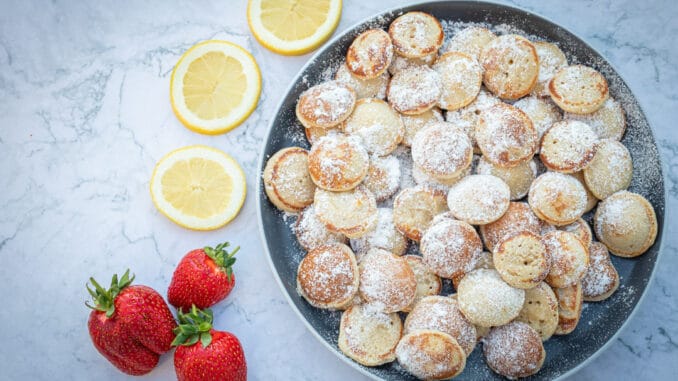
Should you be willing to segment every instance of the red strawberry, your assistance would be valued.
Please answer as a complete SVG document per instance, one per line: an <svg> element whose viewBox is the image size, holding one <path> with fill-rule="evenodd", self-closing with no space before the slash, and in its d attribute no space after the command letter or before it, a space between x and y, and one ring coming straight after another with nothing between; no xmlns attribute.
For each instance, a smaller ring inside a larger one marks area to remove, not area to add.
<svg viewBox="0 0 678 381"><path fill-rule="evenodd" d="M247 381L247 369L243 349L238 339L230 333L212 329L213 314L210 309L200 310L194 305L189 313L183 314L180 309L178 313L180 325L175 329L176 337L172 344L178 346L174 355L175 372L179 381Z"/></svg>
<svg viewBox="0 0 678 381"><path fill-rule="evenodd" d="M188 310L194 305L202 309L207 308L224 299L231 291L235 283L232 267L236 260L234 256L240 247L235 248L230 254L223 250L228 247L229 243L218 244L215 248L208 247L191 251L182 258L174 272L168 291L168 301L175 307Z"/></svg>
<svg viewBox="0 0 678 381"><path fill-rule="evenodd" d="M174 337L173 330L177 325L163 297L150 287L139 285L130 286L134 278L129 278L129 270L118 280L117 274L113 275L110 289L105 290L93 278L89 278L95 289L86 286L94 301L94 306L85 304L92 309L88 323L89 333L95 347L100 353L122 372L132 375L142 375L151 371L158 363L160 354L169 351Z"/></svg>

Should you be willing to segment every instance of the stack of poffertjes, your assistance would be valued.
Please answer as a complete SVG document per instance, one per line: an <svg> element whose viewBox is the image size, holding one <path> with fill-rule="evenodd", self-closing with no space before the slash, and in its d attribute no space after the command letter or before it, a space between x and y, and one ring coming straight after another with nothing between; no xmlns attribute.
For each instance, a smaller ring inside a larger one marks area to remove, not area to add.
<svg viewBox="0 0 678 381"><path fill-rule="evenodd" d="M297 147L284 148L269 158L263 174L266 195L278 209L299 214L294 230L301 246L308 252L298 266L298 292L316 308L343 310L337 345L345 355L366 366L376 366L397 360L403 369L422 380L447 379L462 373L466 359L480 340L488 367L509 379L537 374L546 358L542 341L574 331L579 321L583 302L603 301L617 290L620 278L608 254L631 258L642 254L655 243L657 222L653 207L643 196L626 191L632 181L633 163L628 149L621 142L626 123L621 105L609 96L606 78L590 66L568 65L566 55L553 43L529 40L516 34L497 35L483 27L469 26L446 38L437 18L422 12L407 12L394 20L387 29L366 30L354 39L333 80L315 85L300 95L295 111L311 145L310 151ZM451 280L457 293L441 297L442 278ZM582 216L594 208L593 231ZM405 255L413 241L421 255ZM405 173L411 173L412 186L402 186Z"/></svg>

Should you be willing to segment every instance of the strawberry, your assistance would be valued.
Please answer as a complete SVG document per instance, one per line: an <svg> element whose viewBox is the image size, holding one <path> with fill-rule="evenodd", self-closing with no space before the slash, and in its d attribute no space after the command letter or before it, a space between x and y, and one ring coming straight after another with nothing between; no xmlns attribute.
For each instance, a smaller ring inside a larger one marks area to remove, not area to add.
<svg viewBox="0 0 678 381"><path fill-rule="evenodd" d="M181 308L178 313L180 325L174 331L177 335L172 345L177 346L174 356L175 371L179 381L247 381L247 369L243 349L237 337L230 333L212 329L213 314L210 309L200 310L194 305L188 313L183 314Z"/></svg>
<svg viewBox="0 0 678 381"><path fill-rule="evenodd" d="M151 371L158 363L160 354L169 351L174 337L173 329L177 326L168 306L159 293L147 286L137 285L131 286L134 276L130 278L128 269L118 281L117 274L113 275L110 288L106 290L90 277L94 290L86 286L94 301L94 306L85 303L91 310L88 326L90 336L96 349L117 368L123 372L132 375L142 375Z"/></svg>
<svg viewBox="0 0 678 381"><path fill-rule="evenodd" d="M239 246L229 254L225 250L230 244L226 242L218 245L214 248L208 247L191 251L182 258L174 272L168 291L168 302L177 308L188 310L194 305L202 309L207 308L224 299L231 291L235 283L235 277L232 270L232 266L236 260L233 255L239 250Z"/></svg>

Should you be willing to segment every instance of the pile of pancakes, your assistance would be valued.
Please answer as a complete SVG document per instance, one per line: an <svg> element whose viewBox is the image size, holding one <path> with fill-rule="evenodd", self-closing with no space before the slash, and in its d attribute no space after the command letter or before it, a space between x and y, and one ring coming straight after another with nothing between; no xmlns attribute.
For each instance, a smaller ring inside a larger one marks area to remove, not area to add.
<svg viewBox="0 0 678 381"><path fill-rule="evenodd" d="M619 276L608 254L629 258L641 255L654 244L658 225L652 205L641 195L626 191L632 180L633 160L621 141L627 124L621 104L609 96L607 79L592 67L570 64L557 45L512 34L497 35L484 27L470 26L446 37L437 18L422 12L408 12L395 19L387 30L369 29L355 38L333 80L314 85L300 95L295 111L311 146L310 151L299 147L286 147L269 158L262 177L269 200L282 211L299 214L294 230L306 254L298 266L298 292L314 307L342 311L338 343L343 354L366 366L376 366L397 360L401 367L420 379L447 379L462 373L467 358L480 340L488 367L509 379L537 374L545 359L544 340L576 330L584 301L599 302L611 296L619 286ZM456 294L440 296L443 278L452 281ZM582 216L591 211L594 230Z"/></svg>

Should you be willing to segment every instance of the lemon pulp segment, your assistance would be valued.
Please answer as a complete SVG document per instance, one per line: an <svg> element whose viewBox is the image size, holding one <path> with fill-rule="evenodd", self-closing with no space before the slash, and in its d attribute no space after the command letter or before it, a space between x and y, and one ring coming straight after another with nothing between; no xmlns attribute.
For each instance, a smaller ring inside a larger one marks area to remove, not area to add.
<svg viewBox="0 0 678 381"><path fill-rule="evenodd" d="M232 179L226 174L218 163L201 158L194 158L177 162L164 173L161 180L163 196L173 207L189 215L201 218L205 218L222 213L228 205L233 186Z"/></svg>
<svg viewBox="0 0 678 381"><path fill-rule="evenodd" d="M273 34L284 40L290 41L303 39L312 36L321 25L326 22L330 6L330 0L263 0L261 4L262 11L261 16L262 25Z"/></svg>
<svg viewBox="0 0 678 381"><path fill-rule="evenodd" d="M209 120L225 117L242 102L242 95L246 89L247 83L241 63L232 57L228 57L222 52L208 52L190 63L183 81L183 90L185 102L188 109L203 119Z"/></svg>

